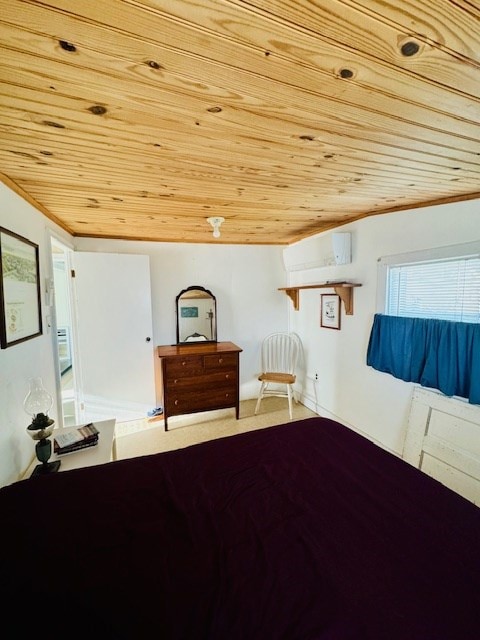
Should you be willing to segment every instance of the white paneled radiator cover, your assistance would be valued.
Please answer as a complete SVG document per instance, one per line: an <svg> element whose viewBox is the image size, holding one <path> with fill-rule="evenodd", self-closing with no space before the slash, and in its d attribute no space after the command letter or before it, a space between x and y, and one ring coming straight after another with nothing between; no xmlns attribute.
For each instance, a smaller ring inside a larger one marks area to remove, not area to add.
<svg viewBox="0 0 480 640"><path fill-rule="evenodd" d="M407 433L402 458L474 503L480 506L480 406L470 404L460 399L446 397L439 393L416 387L413 393Z"/></svg>

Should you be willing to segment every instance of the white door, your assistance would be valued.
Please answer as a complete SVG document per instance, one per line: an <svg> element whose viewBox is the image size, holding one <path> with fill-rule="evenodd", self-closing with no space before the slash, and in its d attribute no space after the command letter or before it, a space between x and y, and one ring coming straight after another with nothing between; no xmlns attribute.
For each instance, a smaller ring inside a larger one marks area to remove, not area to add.
<svg viewBox="0 0 480 640"><path fill-rule="evenodd" d="M75 273L74 286L78 324L77 331L77 341L85 415L85 419L90 420L114 417L119 421L146 417L148 411L155 407L154 352L152 337L152 314L149 257L142 255L96 253L92 252L75 252L73 257Z"/></svg>

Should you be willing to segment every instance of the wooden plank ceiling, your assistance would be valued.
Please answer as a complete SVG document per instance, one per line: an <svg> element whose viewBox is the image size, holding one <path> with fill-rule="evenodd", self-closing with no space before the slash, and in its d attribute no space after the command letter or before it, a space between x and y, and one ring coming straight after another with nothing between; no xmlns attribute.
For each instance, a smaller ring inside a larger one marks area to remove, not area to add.
<svg viewBox="0 0 480 640"><path fill-rule="evenodd" d="M423 206L480 197L480 3L475 0L64 0L54 1L0 0L0 178L73 235L160 241L254 244L289 244L300 239L370 215ZM220 238L213 239L209 216L225 217Z"/></svg>

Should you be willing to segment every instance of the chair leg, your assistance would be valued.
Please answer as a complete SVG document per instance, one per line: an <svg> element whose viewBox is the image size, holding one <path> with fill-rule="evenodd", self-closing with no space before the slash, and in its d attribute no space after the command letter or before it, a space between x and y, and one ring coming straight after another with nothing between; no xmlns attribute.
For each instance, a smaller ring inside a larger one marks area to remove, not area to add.
<svg viewBox="0 0 480 640"><path fill-rule="evenodd" d="M254 413L256 416L259 410L261 401L263 397L264 389L265 391L266 383L264 382L262 382L261 387L257 401Z"/></svg>
<svg viewBox="0 0 480 640"><path fill-rule="evenodd" d="M289 407L289 411L290 419L294 418L293 417L292 410L292 392L291 385L288 384L287 387L288 403Z"/></svg>

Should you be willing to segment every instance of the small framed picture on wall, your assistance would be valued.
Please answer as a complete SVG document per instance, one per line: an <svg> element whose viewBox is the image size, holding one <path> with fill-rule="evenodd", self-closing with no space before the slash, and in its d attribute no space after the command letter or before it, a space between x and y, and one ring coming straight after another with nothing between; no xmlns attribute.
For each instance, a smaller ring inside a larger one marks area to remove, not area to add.
<svg viewBox="0 0 480 640"><path fill-rule="evenodd" d="M0 347L4 349L11 346L42 334L42 323L40 301L39 262L39 250L38 245L19 235L4 228L0 227Z"/></svg>
<svg viewBox="0 0 480 640"><path fill-rule="evenodd" d="M336 294L321 294L321 308L320 327L340 330L340 297Z"/></svg>

